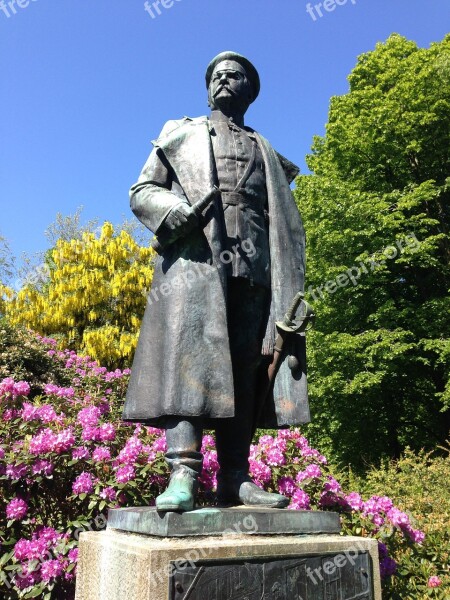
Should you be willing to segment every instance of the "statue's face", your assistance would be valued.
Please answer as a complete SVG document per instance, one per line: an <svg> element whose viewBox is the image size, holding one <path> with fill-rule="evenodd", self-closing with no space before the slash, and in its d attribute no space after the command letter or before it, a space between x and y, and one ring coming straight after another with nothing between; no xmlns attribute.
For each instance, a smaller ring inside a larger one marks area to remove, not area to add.
<svg viewBox="0 0 450 600"><path fill-rule="evenodd" d="M211 78L209 90L209 99L211 107L217 109L232 107L245 112L252 100L252 89L244 68L238 62L227 60L219 63L214 70Z"/></svg>

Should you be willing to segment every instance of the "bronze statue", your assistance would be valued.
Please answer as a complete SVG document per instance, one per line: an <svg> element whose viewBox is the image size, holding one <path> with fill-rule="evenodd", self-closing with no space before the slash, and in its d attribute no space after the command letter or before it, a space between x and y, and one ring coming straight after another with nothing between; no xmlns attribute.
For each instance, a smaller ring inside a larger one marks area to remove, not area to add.
<svg viewBox="0 0 450 600"><path fill-rule="evenodd" d="M124 419L166 428L167 446L166 458L172 472L167 490L156 499L158 511L186 511L194 508L198 477L202 467L201 443L203 428L215 429L219 465L217 500L222 507L237 504L264 507L286 507L288 498L263 491L250 479L248 457L252 437L257 427L283 428L309 421L306 381L305 336L292 320L301 297L297 297L283 323L277 322L287 311L298 291L304 290L305 240L301 219L289 186L299 169L275 151L266 139L244 124L244 114L260 92L260 78L255 68L246 58L234 52L223 52L214 58L205 72L211 116L170 121L164 127L136 184L130 189L131 208L140 221L158 236L154 244L160 254L155 267L153 282L142 324L123 415ZM283 350L274 346L281 340L284 344Z"/></svg>

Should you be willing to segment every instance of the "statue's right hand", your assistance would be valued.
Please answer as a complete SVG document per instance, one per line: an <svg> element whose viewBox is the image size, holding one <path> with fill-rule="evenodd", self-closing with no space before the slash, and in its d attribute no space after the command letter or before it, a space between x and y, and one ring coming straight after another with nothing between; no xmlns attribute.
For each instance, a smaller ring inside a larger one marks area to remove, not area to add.
<svg viewBox="0 0 450 600"><path fill-rule="evenodd" d="M184 202L182 202L171 209L164 222L165 228L172 233L174 237L179 237L185 235L197 226L198 222L198 216L193 207Z"/></svg>

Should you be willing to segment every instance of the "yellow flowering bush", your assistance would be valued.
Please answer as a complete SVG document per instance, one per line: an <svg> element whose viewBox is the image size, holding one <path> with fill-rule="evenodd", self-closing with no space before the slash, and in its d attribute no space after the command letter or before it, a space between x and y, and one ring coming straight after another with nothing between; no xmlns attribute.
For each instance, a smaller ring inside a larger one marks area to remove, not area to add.
<svg viewBox="0 0 450 600"><path fill-rule="evenodd" d="M61 347L73 349L88 355L110 368L121 367L130 363L136 346L140 323L145 308L146 292L151 285L155 253L151 248L138 245L131 235L123 230L115 232L112 223L105 222L98 237L92 232L86 232L78 239L68 241L59 239L47 255L48 279L41 287L27 283L12 299L4 301L5 314L12 324L23 325L44 335L56 338Z"/></svg>

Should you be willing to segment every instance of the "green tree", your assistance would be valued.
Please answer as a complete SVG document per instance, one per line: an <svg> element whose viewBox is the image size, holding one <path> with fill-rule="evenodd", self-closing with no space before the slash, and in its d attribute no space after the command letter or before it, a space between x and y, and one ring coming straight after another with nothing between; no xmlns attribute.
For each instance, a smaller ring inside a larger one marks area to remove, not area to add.
<svg viewBox="0 0 450 600"><path fill-rule="evenodd" d="M5 311L5 302L12 297L12 291L7 285L13 276L14 270L14 258L7 241L4 237L0 235L0 319Z"/></svg>
<svg viewBox="0 0 450 600"><path fill-rule="evenodd" d="M14 268L14 258L13 256L7 240L0 234L0 283L6 284L9 279L13 276Z"/></svg>
<svg viewBox="0 0 450 600"><path fill-rule="evenodd" d="M448 295L450 284L450 36L424 50L396 33L373 51L362 55L349 77L350 89L346 95L332 98L325 137L316 137L307 163L313 174L298 177L296 195L308 235L308 288L318 316L316 327L309 337L309 356L312 415L309 436L338 460L359 468L384 456L398 456L404 447L432 447L446 439L450 425L450 301Z"/></svg>

